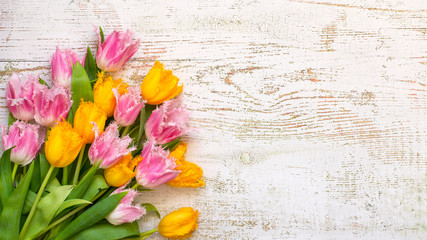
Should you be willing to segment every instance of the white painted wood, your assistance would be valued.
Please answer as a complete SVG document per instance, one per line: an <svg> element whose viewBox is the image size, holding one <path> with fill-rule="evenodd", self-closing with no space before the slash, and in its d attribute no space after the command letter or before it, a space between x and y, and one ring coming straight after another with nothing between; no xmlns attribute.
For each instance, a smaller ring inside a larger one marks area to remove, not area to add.
<svg viewBox="0 0 427 240"><path fill-rule="evenodd" d="M201 165L205 171L206 187L202 189L176 189L165 186L144 195L141 201L154 203L163 214L183 206L192 206L200 211L199 228L192 239L427 239L426 147L427 125L427 2L423 0L306 0L272 1L243 0L223 1L184 0L176 1L42 1L2 1L0 31L1 121L6 122L7 109L4 102L4 86L12 70L27 74L39 74L49 80L49 61L56 45L74 48L83 53L86 45L95 46L96 38L91 24L102 25L107 33L115 29L131 28L142 41L142 48L121 74L131 83L138 83L156 59L163 61L185 84L185 103L193 112L192 125L201 130L187 137L189 144L188 159ZM141 224L141 229L148 229L158 221L150 214Z"/></svg>

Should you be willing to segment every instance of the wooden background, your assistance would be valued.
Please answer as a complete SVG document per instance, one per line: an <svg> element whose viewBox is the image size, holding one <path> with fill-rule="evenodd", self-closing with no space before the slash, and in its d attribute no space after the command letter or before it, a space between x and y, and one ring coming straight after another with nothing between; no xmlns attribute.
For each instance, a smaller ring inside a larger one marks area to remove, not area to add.
<svg viewBox="0 0 427 240"><path fill-rule="evenodd" d="M4 100L4 86L12 71L28 74L38 74L45 79L50 80L50 59L57 44L62 48L72 48L82 54L88 44L94 48L97 40L92 24L103 26L106 35L115 29L132 29L141 40L141 49L120 75L132 83L138 84L157 58L178 75L185 86L185 104L193 111L192 125L200 130L188 137L189 146L188 159L202 166L205 171L206 188L200 189L176 189L165 186L142 196L140 201L153 203L165 214L182 206L192 206L200 211L199 227L192 239L427 239L427 140L427 0L286 0L280 1L242 0L181 0L177 1L149 0L110 1L106 0L72 1L1 0L0 31L1 122L6 123L7 110ZM141 223L141 229L150 229L158 221L151 213Z"/></svg>

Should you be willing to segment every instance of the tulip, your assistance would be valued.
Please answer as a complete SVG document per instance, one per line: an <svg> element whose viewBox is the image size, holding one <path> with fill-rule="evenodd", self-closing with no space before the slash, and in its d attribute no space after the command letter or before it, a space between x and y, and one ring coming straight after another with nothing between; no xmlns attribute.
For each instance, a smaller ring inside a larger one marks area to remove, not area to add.
<svg viewBox="0 0 427 240"><path fill-rule="evenodd" d="M179 107L180 99L174 99L166 102L160 106L160 107L153 111L151 115L147 121L145 127L145 132L148 140L154 141L158 144L164 144L169 142L185 134L190 130L187 124L189 116L189 112L183 107Z"/></svg>
<svg viewBox="0 0 427 240"><path fill-rule="evenodd" d="M32 162L44 141L45 135L44 129L40 129L39 125L30 124L20 121L16 121L9 127L9 132L7 135L7 129L3 126L1 127L2 133L1 132L4 149L6 150L15 146L11 152L10 160L15 163L23 166L27 165Z"/></svg>
<svg viewBox="0 0 427 240"><path fill-rule="evenodd" d="M81 148L84 144L84 139L80 136L78 132L74 130L67 121L60 122L50 130L45 146L45 154L48 161L52 166L61 168L67 166L73 162L79 153Z"/></svg>
<svg viewBox="0 0 427 240"><path fill-rule="evenodd" d="M24 82L16 73L12 73L9 79L9 81L6 87L6 102L14 118L19 119L24 121L28 121L34 118L34 100L33 100L35 88L36 80L33 76L29 75Z"/></svg>
<svg viewBox="0 0 427 240"><path fill-rule="evenodd" d="M151 189L168 182L173 179L176 178L179 173L180 172L173 169L177 166L176 165L173 158L168 158L169 152L165 150L159 146L155 146L153 142L146 142L141 155L143 159L139 163L136 168L136 179L138 184Z"/></svg>
<svg viewBox="0 0 427 240"><path fill-rule="evenodd" d="M197 227L198 211L190 207L184 207L170 213L164 217L160 222L158 226L158 230L161 235L166 238L173 239L184 239L190 237L192 233Z"/></svg>
<svg viewBox="0 0 427 240"><path fill-rule="evenodd" d="M129 153L112 166L104 170L104 176L107 182L110 186L118 187L122 186L130 181L135 175L135 170L134 172L135 166L143 159L139 156L138 156L134 158L133 159L131 154Z"/></svg>
<svg viewBox="0 0 427 240"><path fill-rule="evenodd" d="M53 83L57 86L62 86L67 89L71 89L72 68L73 64L74 66L78 61L83 67L85 62L85 58L79 58L77 54L71 50L67 49L65 51L61 51L58 46L57 46L54 54L51 61L51 65L52 77Z"/></svg>
<svg viewBox="0 0 427 240"><path fill-rule="evenodd" d="M187 149L187 143L181 143L170 153L169 158L174 158L177 167L174 169L180 171L179 175L174 179L168 182L167 185L174 187L197 188L205 185L205 184L202 178L203 176L203 169L198 166L194 163L186 161L184 155Z"/></svg>
<svg viewBox="0 0 427 240"><path fill-rule="evenodd" d="M128 89L128 93L122 95L121 96L117 89L113 89L116 100L116 107L114 111L114 118L120 126L125 127L129 126L135 121L144 105L141 98L138 87L131 87Z"/></svg>
<svg viewBox="0 0 427 240"><path fill-rule="evenodd" d="M146 209L138 205L131 204L134 200L138 193L139 192L134 190L128 189L124 189L124 185L114 191L111 195L112 195L127 191L127 193L121 200L116 208L110 213L105 217L109 222L114 225L120 225L124 223L132 222L140 218L146 213Z"/></svg>
<svg viewBox="0 0 427 240"><path fill-rule="evenodd" d="M146 100L148 104L156 105L173 98L182 92L183 85L178 86L179 79L173 75L171 70L164 70L163 64L157 61L156 61L153 66L143 80L141 84L141 93L142 97Z"/></svg>
<svg viewBox="0 0 427 240"><path fill-rule="evenodd" d="M57 86L53 88L49 89L44 85L37 84L36 90L34 95L35 117L36 122L44 126L51 127L57 124L57 122L66 117L72 105L71 97L70 92L61 86Z"/></svg>
<svg viewBox="0 0 427 240"><path fill-rule="evenodd" d="M74 118L74 128L84 139L85 143L92 143L95 138L95 131L93 131L94 123L97 125L98 129L102 132L105 126L105 122L107 118L103 110L96 104L92 102L86 102L82 101L76 111Z"/></svg>
<svg viewBox="0 0 427 240"><path fill-rule="evenodd" d="M101 37L98 29L98 49L96 58L98 67L104 71L116 71L120 70L127 61L135 54L138 49L140 45L139 40L132 40L133 33L128 30L125 33L117 31L116 30L109 35L101 45Z"/></svg>
<svg viewBox="0 0 427 240"><path fill-rule="evenodd" d="M94 102L100 106L105 113L107 117L113 116L116 105L116 98L114 92L113 94L113 89L117 89L118 94L123 94L127 92L127 84L121 79L112 80L112 77L104 77L104 73L98 73L98 79L95 85L93 90L94 98Z"/></svg>
<svg viewBox="0 0 427 240"><path fill-rule="evenodd" d="M99 167L104 169L110 167L120 160L123 157L128 154L137 148L133 147L127 148L132 141L132 140L129 136L119 137L119 132L117 123L113 122L106 128L105 132L98 136L98 131L96 131L96 137L94 141L89 150L89 158L93 166L100 164Z"/></svg>

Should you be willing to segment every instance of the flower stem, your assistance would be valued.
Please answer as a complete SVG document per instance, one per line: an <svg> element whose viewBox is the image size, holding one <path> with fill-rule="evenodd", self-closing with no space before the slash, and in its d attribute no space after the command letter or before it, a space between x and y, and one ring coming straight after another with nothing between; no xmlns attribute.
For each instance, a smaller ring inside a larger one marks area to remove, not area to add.
<svg viewBox="0 0 427 240"><path fill-rule="evenodd" d="M140 184L136 183L132 186L131 190L132 188L133 190L137 188L139 185Z"/></svg>
<svg viewBox="0 0 427 240"><path fill-rule="evenodd" d="M35 239L41 236L51 229L65 220L81 210L87 206L91 204L89 203L85 204L83 204L83 205L73 210L65 215L48 226L42 231L33 238ZM108 189L108 187L100 192L93 198L90 200L93 202L104 194Z"/></svg>
<svg viewBox="0 0 427 240"><path fill-rule="evenodd" d="M143 240L149 237L154 233L158 232L158 228L154 228L154 229L143 232L140 235L140 239L138 240Z"/></svg>
<svg viewBox="0 0 427 240"><path fill-rule="evenodd" d="M63 185L67 185L68 183L68 166L67 166L63 168L62 184Z"/></svg>
<svg viewBox="0 0 427 240"><path fill-rule="evenodd" d="M73 180L73 185L76 185L78 181L80 170L81 166L84 153L86 145L83 145L83 146L79 154L78 160L77 163L75 172Z"/></svg>
<svg viewBox="0 0 427 240"><path fill-rule="evenodd" d="M130 126L126 126L128 127L125 127L124 132L123 130L122 136L125 136L128 132L130 128Z"/></svg>
<svg viewBox="0 0 427 240"><path fill-rule="evenodd" d="M45 177L37 194L31 209L23 226L20 235L20 239L22 240L28 228L34 214L39 201L44 190L53 171L55 167L51 165Z"/></svg>
<svg viewBox="0 0 427 240"><path fill-rule="evenodd" d="M12 184L14 182L15 176L17 171L18 165L17 163L14 163L14 165L12 173Z"/></svg>

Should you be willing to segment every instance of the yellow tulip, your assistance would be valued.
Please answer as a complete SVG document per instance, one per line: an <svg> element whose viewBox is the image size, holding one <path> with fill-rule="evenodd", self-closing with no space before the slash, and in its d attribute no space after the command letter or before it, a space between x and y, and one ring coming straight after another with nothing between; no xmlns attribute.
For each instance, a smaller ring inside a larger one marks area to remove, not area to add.
<svg viewBox="0 0 427 240"><path fill-rule="evenodd" d="M197 227L198 211L190 207L183 207L166 215L160 222L158 226L158 230L161 235L166 238L173 239L184 239L190 237L192 233Z"/></svg>
<svg viewBox="0 0 427 240"><path fill-rule="evenodd" d="M93 123L96 123L97 128L101 132L103 131L105 126L105 122L107 118L103 110L96 104L92 102L86 102L82 101L79 106L75 114L74 119L74 128L84 139L85 143L91 143L94 141L95 135L94 127Z"/></svg>
<svg viewBox="0 0 427 240"><path fill-rule="evenodd" d="M48 138L45 144L45 154L46 158L52 166L61 168L67 166L73 162L79 153L84 143L83 139L71 126L68 122L62 121L52 128L49 133Z"/></svg>
<svg viewBox="0 0 427 240"><path fill-rule="evenodd" d="M175 162L177 166L175 169L180 171L179 175L174 179L168 182L167 184L172 187L177 187L196 188L204 186L205 184L204 180L202 179L203 175L203 170L199 166L194 163L186 161L184 155L187 149L187 143L180 143L169 155L170 158L175 158L176 160Z"/></svg>
<svg viewBox="0 0 427 240"><path fill-rule="evenodd" d="M112 80L112 77L105 77L103 72L98 74L98 79L96 83L93 88L94 102L100 106L105 113L107 117L113 116L116 105L116 99L113 92L112 88L117 88L120 95L127 93L127 89L128 85L121 79Z"/></svg>
<svg viewBox="0 0 427 240"><path fill-rule="evenodd" d="M124 185L125 184L135 176L135 171L134 173L135 166L143 159L139 156L138 156L134 158L133 159L131 154L129 152L129 154L125 156L112 166L104 170L104 176L107 182L110 186L119 187Z"/></svg>
<svg viewBox="0 0 427 240"><path fill-rule="evenodd" d="M156 105L173 98L182 92L183 85L178 86L179 79L175 76L173 74L171 70L165 70L163 64L157 61L156 61L154 65L150 70L143 80L141 84L141 92L142 98L146 100L148 104Z"/></svg>

